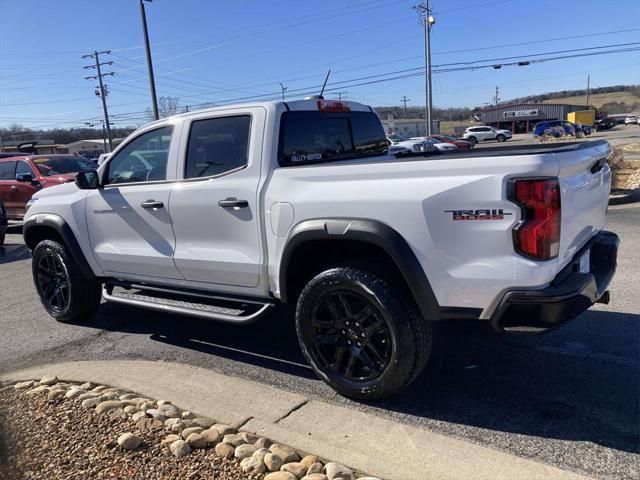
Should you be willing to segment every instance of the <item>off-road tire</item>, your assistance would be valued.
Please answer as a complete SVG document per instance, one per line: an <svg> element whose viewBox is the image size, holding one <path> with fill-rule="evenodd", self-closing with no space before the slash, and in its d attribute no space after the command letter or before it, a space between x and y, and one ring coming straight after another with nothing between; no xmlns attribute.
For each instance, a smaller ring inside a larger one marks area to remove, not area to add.
<svg viewBox="0 0 640 480"><path fill-rule="evenodd" d="M58 321L65 323L78 323L90 320L99 306L101 298L101 284L95 279L91 279L84 276L75 260L65 246L53 240L44 240L37 244L33 251L32 272L34 283L42 304L48 314ZM39 278L43 273L38 269L44 256L52 257L57 265L61 266L68 283L66 300L64 307L58 308L51 304L46 297Z"/></svg>
<svg viewBox="0 0 640 480"><path fill-rule="evenodd" d="M349 266L338 266L322 272L310 280L299 296L296 311L296 328L302 350L308 362L319 377L339 393L347 397L365 400L377 400L396 394L408 386L421 372L425 366L430 355L432 334L430 321L423 318L418 309L405 284L399 280L389 280L381 275L361 268ZM386 325L391 347L388 351L388 362L377 378L363 381L348 380L346 376L331 370L319 353L314 332L313 316L321 304L323 298L345 291L350 295L360 296L364 302L368 301L377 313L375 318L383 320Z"/></svg>

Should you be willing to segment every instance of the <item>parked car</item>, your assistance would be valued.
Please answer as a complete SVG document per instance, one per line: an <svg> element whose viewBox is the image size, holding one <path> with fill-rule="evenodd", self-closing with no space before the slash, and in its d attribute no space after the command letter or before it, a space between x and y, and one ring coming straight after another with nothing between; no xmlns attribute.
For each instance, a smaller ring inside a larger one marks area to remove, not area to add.
<svg viewBox="0 0 640 480"><path fill-rule="evenodd" d="M638 117L635 115L627 115L624 120L625 125L634 125L638 123Z"/></svg>
<svg viewBox="0 0 640 480"><path fill-rule="evenodd" d="M422 138L412 139L408 139L396 133L386 135L387 140L392 144L389 147L389 154L408 153L415 153L434 152L438 150L432 143L426 141Z"/></svg>
<svg viewBox="0 0 640 480"><path fill-rule="evenodd" d="M8 220L4 203L0 199L0 245L3 245L5 240L5 235L8 225Z"/></svg>
<svg viewBox="0 0 640 480"><path fill-rule="evenodd" d="M597 119L596 120L595 127L599 130L607 130L613 128L617 123L612 119L608 117L602 117Z"/></svg>
<svg viewBox="0 0 640 480"><path fill-rule="evenodd" d="M441 142L432 138L426 137L413 137L409 140L419 140L423 141L432 146L440 152L447 151L458 150L458 147L451 143Z"/></svg>
<svg viewBox="0 0 640 480"><path fill-rule="evenodd" d="M468 127L463 134L463 139L467 140L474 144L474 145L479 142L490 141L494 141L503 142L512 138L512 132L508 130L495 128L488 126L478 126L474 127Z"/></svg>
<svg viewBox="0 0 640 480"><path fill-rule="evenodd" d="M548 121L536 123L532 132L533 138L542 139L550 137L557 138L571 137L574 138L581 137L585 135L584 131L581 126L572 123L567 121L558 120Z"/></svg>
<svg viewBox="0 0 640 480"><path fill-rule="evenodd" d="M31 155L25 156L0 159L0 199L4 202L8 218L14 220L21 220L25 212L25 206L34 193L41 189L68 182L72 182L79 171L91 170L95 168L95 164L79 156L67 155Z"/></svg>
<svg viewBox="0 0 640 480"><path fill-rule="evenodd" d="M125 139L98 170L78 173L76 181L38 191L30 202L23 228L24 241L31 252L34 286L46 311L60 322L88 321L100 306L101 295L110 302L244 325L260 318L278 303L296 304L295 324L302 352L318 376L343 395L372 401L397 393L417 378L430 356L433 322L464 318L487 322L497 331L509 333L541 333L559 326L599 302L608 302L607 288L615 272L618 236L603 230L612 177L606 160L613 150L605 140L564 146L540 145L443 153L431 159L419 154L399 161L387 154L388 145L379 117L365 104L320 100L300 100L231 105L168 117L142 127Z"/></svg>
<svg viewBox="0 0 640 480"><path fill-rule="evenodd" d="M450 143L454 145L460 149L466 149L473 148L474 145L471 141L459 139L453 136L443 135L437 134L439 135L431 135L430 139L431 138L439 142L444 143Z"/></svg>

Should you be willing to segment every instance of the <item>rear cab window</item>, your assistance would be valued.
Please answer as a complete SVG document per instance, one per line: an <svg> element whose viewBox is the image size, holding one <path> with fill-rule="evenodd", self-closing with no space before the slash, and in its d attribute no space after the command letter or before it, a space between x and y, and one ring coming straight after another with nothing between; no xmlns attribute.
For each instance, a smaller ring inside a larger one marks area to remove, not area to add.
<svg viewBox="0 0 640 480"><path fill-rule="evenodd" d="M288 166L387 155L389 142L386 138L382 125L377 115L372 112L355 111L343 112L309 111L287 111L282 114L281 121L279 153L279 165Z"/></svg>

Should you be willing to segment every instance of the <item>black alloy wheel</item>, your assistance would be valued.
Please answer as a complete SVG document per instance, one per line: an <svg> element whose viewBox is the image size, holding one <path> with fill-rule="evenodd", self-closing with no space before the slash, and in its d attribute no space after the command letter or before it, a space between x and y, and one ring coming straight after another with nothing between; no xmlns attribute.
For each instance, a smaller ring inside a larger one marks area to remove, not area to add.
<svg viewBox="0 0 640 480"><path fill-rule="evenodd" d="M37 288L41 298L48 310L64 313L68 308L70 303L70 284L68 272L62 260L58 254L52 250L47 250L39 259L37 265Z"/></svg>
<svg viewBox="0 0 640 480"><path fill-rule="evenodd" d="M89 278L83 274L75 258L71 255L66 246L54 240L46 239L37 244L33 250L32 271L34 283L42 304L47 313L59 322L74 323L85 321L92 318L100 303L101 297L101 284L95 277Z"/></svg>
<svg viewBox="0 0 640 480"><path fill-rule="evenodd" d="M384 314L371 302L358 293L350 290L335 290L324 295L316 301L311 319L313 342L312 354L320 367L331 376L338 376L350 381L366 382L378 378L389 364L393 340Z"/></svg>
<svg viewBox="0 0 640 480"><path fill-rule="evenodd" d="M339 393L348 397L372 401L377 400L396 394L412 382L424 368L430 353L431 339L431 323L422 317L405 283L388 272L394 269L382 267L381 274L351 266L337 266L319 273L308 282L300 294L296 310L296 327L302 351L315 373L326 383Z"/></svg>

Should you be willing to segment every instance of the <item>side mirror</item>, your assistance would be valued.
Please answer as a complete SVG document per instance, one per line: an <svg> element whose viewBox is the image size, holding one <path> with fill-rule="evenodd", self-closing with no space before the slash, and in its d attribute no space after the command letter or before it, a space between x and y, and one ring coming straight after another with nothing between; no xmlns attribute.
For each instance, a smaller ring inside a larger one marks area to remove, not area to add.
<svg viewBox="0 0 640 480"><path fill-rule="evenodd" d="M15 180L19 182L30 183L34 181L33 175L30 173L22 173L16 175Z"/></svg>
<svg viewBox="0 0 640 480"><path fill-rule="evenodd" d="M89 170L87 171L82 171L78 173L75 179L75 182L79 189L95 189L99 188L99 178L98 174L96 170Z"/></svg>

